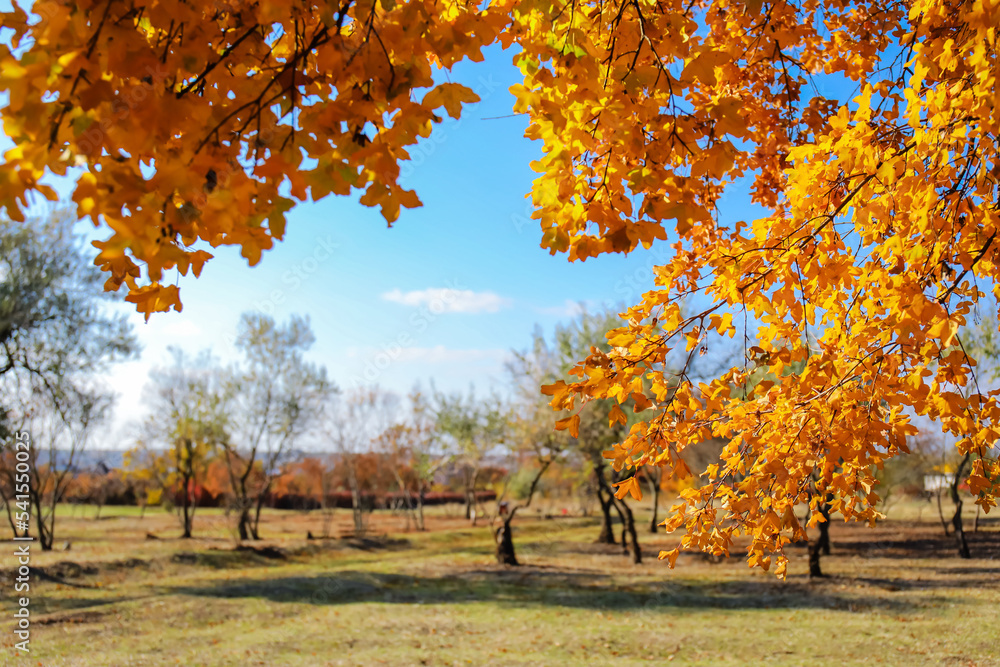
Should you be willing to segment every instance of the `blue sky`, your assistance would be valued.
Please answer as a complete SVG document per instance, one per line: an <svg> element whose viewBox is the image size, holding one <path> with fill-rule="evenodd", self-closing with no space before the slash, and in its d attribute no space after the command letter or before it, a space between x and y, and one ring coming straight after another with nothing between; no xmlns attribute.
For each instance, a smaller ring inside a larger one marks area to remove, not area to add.
<svg viewBox="0 0 1000 667"><path fill-rule="evenodd" d="M520 76L511 63L512 53L493 49L485 63L462 63L449 76L472 87L483 100L465 109L461 121L448 120L413 152L413 161L402 168L404 186L416 189L425 206L404 212L390 230L377 210L358 205L356 197L334 197L297 207L290 213L286 240L265 254L260 264L250 269L236 248L218 248L199 279L181 278L183 313L155 314L147 324L137 313L131 316L144 349L139 360L120 365L108 379L120 396L114 427L117 432L144 413L142 389L150 367L169 363L169 344L194 352L208 347L224 361L237 359L232 342L241 313L263 311L282 321L294 313L309 315L317 339L310 358L325 365L332 379L343 389L369 382L403 393L419 380L426 386L431 379L442 390L466 390L473 384L482 393L505 384L503 361L512 349L528 348L536 324L550 332L556 323L569 319L582 302L592 309L635 302L652 284L652 266L665 258L668 246L571 263L562 255L552 256L538 245L542 235L525 198L535 175L527 165L540 156L540 144L523 138L527 118L510 114L513 101L508 89Z"/></svg>

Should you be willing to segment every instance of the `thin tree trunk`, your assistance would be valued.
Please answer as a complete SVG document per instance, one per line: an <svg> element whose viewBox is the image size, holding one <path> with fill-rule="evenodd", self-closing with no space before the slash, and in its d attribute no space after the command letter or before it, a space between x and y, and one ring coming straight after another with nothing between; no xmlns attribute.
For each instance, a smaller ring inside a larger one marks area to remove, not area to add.
<svg viewBox="0 0 1000 667"><path fill-rule="evenodd" d="M951 497L955 507L955 512L952 518L952 524L954 531L957 544L959 557L965 559L972 558L968 545L963 526L962 515L963 502L959 493L958 489L965 467L968 463L971 455L967 453L960 463L956 472L950 489Z"/></svg>
<svg viewBox="0 0 1000 667"><path fill-rule="evenodd" d="M478 481L479 472L478 468L474 468L470 477L466 477L466 520L471 519L473 527L477 524L479 514L475 512L475 507L478 502L476 496L476 489Z"/></svg>
<svg viewBox="0 0 1000 667"><path fill-rule="evenodd" d="M406 504L405 513L407 520L407 531L410 531L411 520L416 528L416 508L411 494L407 486L398 471L398 469L394 469L394 475L403 497Z"/></svg>
<svg viewBox="0 0 1000 667"><path fill-rule="evenodd" d="M250 528L251 528L251 534L254 540L260 540L259 526L262 509L267 499L270 487L270 481L268 481L263 488L256 501L255 511Z"/></svg>
<svg viewBox="0 0 1000 667"><path fill-rule="evenodd" d="M628 527L625 514L620 505L612 495L611 502L618 516L621 526L621 545L623 549L623 555L629 555L629 550L627 536Z"/></svg>
<svg viewBox="0 0 1000 667"><path fill-rule="evenodd" d="M615 505L621 505L619 512L623 514L624 524L622 539L623 545L626 544L626 531L631 545L632 559L634 564L641 564L642 560L641 548L638 541L637 531L635 525L634 514L626 501L621 500ZM626 556L628 553L628 547L626 547Z"/></svg>
<svg viewBox="0 0 1000 667"><path fill-rule="evenodd" d="M43 499L40 492L36 490L39 486L36 486L31 490L29 502L35 505L36 522L39 538L40 545L43 551L51 551L53 542L52 532L48 528L43 511ZM24 534L28 535L27 529Z"/></svg>
<svg viewBox="0 0 1000 667"><path fill-rule="evenodd" d="M418 517L418 531L426 531L424 513L424 496L425 492L422 486L417 496L418 510L417 519Z"/></svg>
<svg viewBox="0 0 1000 667"><path fill-rule="evenodd" d="M602 515L602 519L601 530L596 542L600 544L617 544L612 525L611 508L614 501L613 491L610 489L604 476L604 468L603 463L595 465L594 472L597 483L597 495Z"/></svg>
<svg viewBox="0 0 1000 667"><path fill-rule="evenodd" d="M353 460L348 471L348 480L352 501L352 514L354 525L355 535L359 537L363 536L365 532L361 493Z"/></svg>
<svg viewBox="0 0 1000 667"><path fill-rule="evenodd" d="M192 519L190 491L190 478L186 473L183 478L182 489L182 524L183 530L182 539L190 539L192 536Z"/></svg>
<svg viewBox="0 0 1000 667"><path fill-rule="evenodd" d="M940 520L944 530L945 536L949 536L950 532L948 524L944 516L941 500L942 493L943 489L939 486L937 490L937 506Z"/></svg>
<svg viewBox="0 0 1000 667"><path fill-rule="evenodd" d="M261 540L259 527L263 507L265 503L265 496L263 494L258 498L252 522L252 536L254 540Z"/></svg>
<svg viewBox="0 0 1000 667"><path fill-rule="evenodd" d="M651 474L648 478L653 495L653 513L650 524L650 533L658 533L658 508L660 492L660 478L661 472L655 480Z"/></svg>
<svg viewBox="0 0 1000 667"><path fill-rule="evenodd" d="M601 530L596 541L601 544L617 544L613 529L611 511L611 507L613 503L613 496L609 494L606 496L599 488L598 493L598 498L601 510L602 516Z"/></svg>

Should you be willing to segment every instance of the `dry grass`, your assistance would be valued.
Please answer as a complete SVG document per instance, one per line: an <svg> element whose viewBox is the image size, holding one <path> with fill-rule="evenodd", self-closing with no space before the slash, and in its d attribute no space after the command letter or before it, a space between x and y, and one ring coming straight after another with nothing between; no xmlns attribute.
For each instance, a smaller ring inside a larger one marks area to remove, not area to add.
<svg viewBox="0 0 1000 667"><path fill-rule="evenodd" d="M319 532L319 513L269 512L262 530L270 539L254 547L274 547L280 551L236 550L225 516L204 510L197 519L195 540L178 540L174 517L157 510L140 519L132 509L105 508L102 520L93 519L93 509L64 514L59 545L69 539L72 550L33 554L33 565L43 569L32 584L32 665L391 665L643 663L726 665L775 664L999 665L1000 525L990 520L973 539L974 560L954 559L951 539L944 538L934 509L909 502L893 510L896 517L873 531L857 526L833 525L834 552L823 561L830 578L810 582L805 576L804 551L798 549L786 583L747 568L739 558L713 565L696 556L682 556L673 572L655 560L656 551L670 544L665 536L642 535L647 561L636 567L617 548L591 544L596 531L593 519L519 517L515 537L523 567L506 569L493 565L491 536L485 527L472 528L457 515L433 514L430 533L405 533L401 516L375 516L374 531L382 537L306 542L305 531ZM12 656L10 571L3 574L4 658ZM348 531L348 512L339 511L334 533ZM8 556L0 567L14 566Z"/></svg>

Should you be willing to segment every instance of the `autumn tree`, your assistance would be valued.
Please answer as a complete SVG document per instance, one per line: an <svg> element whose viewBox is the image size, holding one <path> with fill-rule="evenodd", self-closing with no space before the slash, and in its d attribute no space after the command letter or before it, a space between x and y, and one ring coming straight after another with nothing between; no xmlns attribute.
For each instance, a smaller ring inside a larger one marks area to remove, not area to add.
<svg viewBox="0 0 1000 667"><path fill-rule="evenodd" d="M129 469L143 468L151 479L155 479L162 492L176 508L181 525L183 538L192 538L195 515L203 492L208 465L228 439L224 379L215 360L205 351L193 359L177 348L172 348L173 366L152 369L146 392L150 413L141 427L141 436L129 456Z"/></svg>
<svg viewBox="0 0 1000 667"><path fill-rule="evenodd" d="M237 515L237 531L240 539L259 539L260 515L274 479L295 443L317 424L328 396L336 389L327 379L325 369L306 360L304 355L316 340L307 319L293 316L285 325L278 325L272 317L260 314L245 314L241 320L236 345L245 358L228 372L226 394L227 437L222 443L222 451L229 473L232 499Z"/></svg>
<svg viewBox="0 0 1000 667"><path fill-rule="evenodd" d="M686 531L678 546L727 555L737 539L748 539L748 563L786 572L785 546L800 527L784 519L817 474L832 493L831 513L867 523L878 518L875 467L902 452L916 416L935 420L969 459L968 484L982 510L994 507L1000 467L987 453L1000 434L1000 396L975 384L976 362L958 331L977 302L996 287L998 218L997 6L977 0L763 2L759 0L635 2L357 2L329 5L293 0L212 4L115 1L65 4L43 0L2 14L10 38L0 49L0 86L11 100L2 111L4 130L14 143L0 168L0 205L18 220L32 193L56 197L41 177L82 167L73 190L78 213L104 226L96 255L110 289L128 288L128 299L144 314L180 307L177 288L166 272L200 273L216 244L238 245L252 264L284 234L285 212L297 202L360 190L363 205L379 206L390 223L420 200L398 184L399 162L441 119L439 108L456 117L475 96L462 83L436 83L432 71L467 58L479 60L490 43L511 48L524 80L513 88L515 112L528 116L527 136L542 143L531 195L545 248L575 260L667 243L674 249L641 299L609 334L612 351L597 350L581 362L574 380L547 388L555 408L576 411L591 400L635 401L644 413L609 455L616 472L652 464L680 476L684 449L717 436L728 443L717 463L671 513L666 528ZM780 378L735 401L731 388L746 384L749 363L736 363L706 382L664 373L663 360L675 350L715 346L720 336L740 337L748 354ZM723 195L745 191L761 215L749 221L720 208ZM782 369L805 359L804 371L787 376Z"/></svg>
<svg viewBox="0 0 1000 667"><path fill-rule="evenodd" d="M380 434L377 439L378 450L390 457L391 470L405 506L408 528L412 517L413 524L418 531L426 530L424 514L424 499L437 473L450 459L441 450L431 406L427 398L418 388L414 388L407 397L408 406L405 416Z"/></svg>
<svg viewBox="0 0 1000 667"><path fill-rule="evenodd" d="M323 432L336 454L338 467L345 478L351 497L352 515L355 535L361 537L367 532L366 511L370 512L374 508L366 507L363 493L365 456L374 450L380 437L396 423L399 413L399 396L376 387L355 388L342 396L332 397L326 404L322 426Z"/></svg>
<svg viewBox="0 0 1000 667"><path fill-rule="evenodd" d="M471 388L467 396L460 393L447 394L434 391L433 402L435 427L452 462L459 472L465 498L465 516L475 526L481 512L476 512L479 505L479 493L489 456L503 444L508 435L509 419L509 409L500 397L495 395L485 398L477 398Z"/></svg>
<svg viewBox="0 0 1000 667"><path fill-rule="evenodd" d="M157 472L144 465L136 465L132 458L136 450L130 449L124 454L122 469L119 471L125 482L131 488L136 503L140 509L140 519L144 518L147 507L161 504L163 497L163 490L156 477Z"/></svg>
<svg viewBox="0 0 1000 667"><path fill-rule="evenodd" d="M553 412L538 401L536 367L523 356L516 355L507 365L516 390L516 401L511 407L507 421L505 444L512 460L512 472L508 473L504 491L498 497L498 510L493 514L491 524L499 524L494 527L497 564L515 566L520 564L517 559L513 536L513 521L518 511L530 507L542 478L550 468L562 462L572 440L567 433L556 431L553 427ZM508 498L510 483L516 473L526 472L526 487L522 498Z"/></svg>

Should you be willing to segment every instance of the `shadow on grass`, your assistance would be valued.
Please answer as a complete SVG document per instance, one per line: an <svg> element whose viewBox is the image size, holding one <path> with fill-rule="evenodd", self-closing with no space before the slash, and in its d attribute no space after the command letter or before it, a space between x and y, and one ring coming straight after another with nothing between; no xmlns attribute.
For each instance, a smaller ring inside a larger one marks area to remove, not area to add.
<svg viewBox="0 0 1000 667"><path fill-rule="evenodd" d="M145 598L150 596L120 596L122 597L66 598L44 598L38 601L32 600L33 608L31 613L41 616L54 615L45 619L44 624L61 623L60 615L65 612L87 610L92 615L109 613L104 608L111 610L118 605Z"/></svg>
<svg viewBox="0 0 1000 667"><path fill-rule="evenodd" d="M229 599L256 598L279 602L340 605L362 602L378 602L390 604L462 604L484 602L513 607L545 606L609 610L638 611L674 608L745 609L841 609L854 611L887 610L897 613L917 608L909 601L829 590L804 583L784 583L768 579L714 582L674 579L643 584L622 586L606 576L582 570L527 567L514 570L486 569L439 577L431 577L350 571L318 576L287 577L213 585L176 587L169 589L171 593Z"/></svg>
<svg viewBox="0 0 1000 667"><path fill-rule="evenodd" d="M893 534L874 534L871 539L862 540L838 539L833 542L833 550L843 555L851 555L872 558L925 559L931 558L940 559L957 558L957 544L954 536L926 534L919 536L909 537ZM976 559L985 559L1000 558L1000 532L967 532L966 536L972 556Z"/></svg>
<svg viewBox="0 0 1000 667"><path fill-rule="evenodd" d="M965 578L960 580L948 579L928 579L890 578L857 576L851 577L833 577L830 581L855 583L880 588L890 592L916 590L998 588L1000 583L996 575L1000 570L993 570L995 576L976 579ZM950 570L938 570L942 574L951 575L956 573Z"/></svg>

